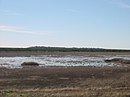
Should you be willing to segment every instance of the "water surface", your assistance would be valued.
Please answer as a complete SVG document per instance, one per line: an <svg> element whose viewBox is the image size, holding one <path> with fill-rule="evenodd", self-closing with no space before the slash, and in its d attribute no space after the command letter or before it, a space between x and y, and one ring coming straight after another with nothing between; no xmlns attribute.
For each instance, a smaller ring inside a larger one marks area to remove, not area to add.
<svg viewBox="0 0 130 97"><path fill-rule="evenodd" d="M24 62L35 62L39 63L41 67L52 66L111 66L118 65L113 63L108 63L104 62L105 59L120 58L130 59L130 55L106 55L90 56L81 56L67 55L63 56L55 55L40 55L38 56L22 57L0 57L0 65L1 67L14 68L21 68L21 64Z"/></svg>

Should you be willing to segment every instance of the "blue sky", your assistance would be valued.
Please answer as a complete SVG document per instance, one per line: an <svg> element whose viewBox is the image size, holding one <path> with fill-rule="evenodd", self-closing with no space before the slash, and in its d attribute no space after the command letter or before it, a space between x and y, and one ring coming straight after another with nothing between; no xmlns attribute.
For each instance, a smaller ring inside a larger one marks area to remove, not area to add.
<svg viewBox="0 0 130 97"><path fill-rule="evenodd" d="M38 45L39 46L43 45L44 46L53 46L76 47L90 47L111 48L115 48L130 49L130 0L0 0L0 46L3 47L25 47Z"/></svg>

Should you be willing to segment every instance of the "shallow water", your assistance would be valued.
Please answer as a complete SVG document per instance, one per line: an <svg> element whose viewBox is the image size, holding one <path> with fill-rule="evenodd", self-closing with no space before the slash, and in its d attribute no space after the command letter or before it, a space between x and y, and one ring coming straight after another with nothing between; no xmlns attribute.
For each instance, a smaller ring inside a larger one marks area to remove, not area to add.
<svg viewBox="0 0 130 97"><path fill-rule="evenodd" d="M130 55L114 55L116 56L110 55L106 55L90 56L75 56L69 55L65 56L51 55L41 55L39 56L22 57L0 57L0 65L1 67L14 68L21 68L21 64L24 62L36 62L40 64L40 66L46 67L47 66L113 66L118 65L113 63L108 63L104 62L105 59L120 58L130 59Z"/></svg>

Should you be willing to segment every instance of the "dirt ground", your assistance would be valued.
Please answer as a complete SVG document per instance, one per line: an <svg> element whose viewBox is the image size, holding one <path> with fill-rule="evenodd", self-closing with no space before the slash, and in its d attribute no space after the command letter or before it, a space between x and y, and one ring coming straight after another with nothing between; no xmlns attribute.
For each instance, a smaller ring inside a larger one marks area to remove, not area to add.
<svg viewBox="0 0 130 97"><path fill-rule="evenodd" d="M27 57L33 55L58 55L59 56L70 55L83 56L88 55L92 56L105 55L130 55L130 52L49 52L37 51L33 52L35 51L0 51L0 57L9 57L22 56L26 56Z"/></svg>
<svg viewBox="0 0 130 97"><path fill-rule="evenodd" d="M0 97L130 97L130 67L128 64L127 67L76 67L29 67L13 69L4 68L0 68ZM14 55L13 54L13 52L0 52L0 56L22 56L27 56L35 54L40 54L36 52L31 52L24 55L25 52L14 53ZM57 54L61 55L70 54L83 55L88 54L96 56L99 54L111 54L116 55L117 53L78 53L73 52L69 53L59 53L61 52L50 53L44 52L47 54ZM117 54L130 54L128 53L119 53ZM39 53L42 54L44 53Z"/></svg>

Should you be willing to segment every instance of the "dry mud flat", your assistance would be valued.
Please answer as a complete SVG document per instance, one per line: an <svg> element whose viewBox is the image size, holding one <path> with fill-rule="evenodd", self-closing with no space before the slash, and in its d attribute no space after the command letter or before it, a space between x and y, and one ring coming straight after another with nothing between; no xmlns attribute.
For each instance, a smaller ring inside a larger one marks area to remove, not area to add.
<svg viewBox="0 0 130 97"><path fill-rule="evenodd" d="M17 68L13 69L5 68L0 68L0 97L130 97L130 67L128 63L127 66L123 66L126 65L122 63L123 67L95 67L87 66L81 67L83 66L75 67L33 67ZM67 52L69 53L61 52L0 52L0 56L6 57L11 56L9 57L20 56L41 55L59 55L57 56L71 55L82 56L87 55L91 56L106 55L130 55L130 53L112 53L96 52L92 53L88 52L89 53L77 52Z"/></svg>
<svg viewBox="0 0 130 97"><path fill-rule="evenodd" d="M44 68L34 67L30 67L28 68L10 69L4 68L0 68L0 97L130 97L130 67L103 67L105 68L99 67L67 67L69 68L61 67L50 67Z"/></svg>

